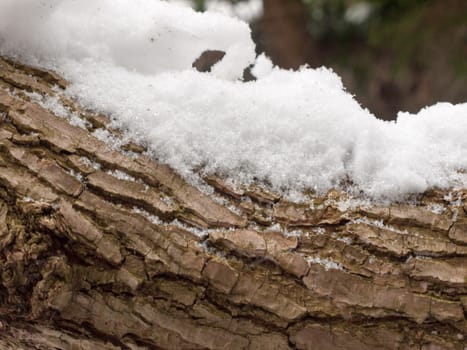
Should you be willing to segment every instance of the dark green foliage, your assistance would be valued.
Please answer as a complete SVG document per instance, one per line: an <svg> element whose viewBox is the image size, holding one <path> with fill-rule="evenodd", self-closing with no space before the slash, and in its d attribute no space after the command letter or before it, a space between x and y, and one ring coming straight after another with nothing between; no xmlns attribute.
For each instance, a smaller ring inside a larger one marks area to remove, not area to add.
<svg viewBox="0 0 467 350"><path fill-rule="evenodd" d="M391 24L407 17L411 17L413 12L418 10L422 7L433 1L431 0L370 0L366 1L344 0L302 0L309 12L309 22L308 29L313 38L320 40L347 40L355 38L367 38L371 28L373 31L379 27L391 26ZM363 4L370 8L369 15L361 21L352 21L347 18L346 14L351 8Z"/></svg>

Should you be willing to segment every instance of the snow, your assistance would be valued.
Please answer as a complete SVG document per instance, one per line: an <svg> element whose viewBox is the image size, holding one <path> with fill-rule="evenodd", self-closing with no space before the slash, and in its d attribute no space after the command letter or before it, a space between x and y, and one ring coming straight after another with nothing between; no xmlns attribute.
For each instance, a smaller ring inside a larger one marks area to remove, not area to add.
<svg viewBox="0 0 467 350"><path fill-rule="evenodd" d="M233 17L236 17L245 21L251 22L258 18L262 15L263 11L263 0L248 0L234 3L229 0L205 0L205 6L207 11L220 13L226 15ZM195 7L195 1L189 0L168 0L169 3L183 6L193 8Z"/></svg>
<svg viewBox="0 0 467 350"><path fill-rule="evenodd" d="M350 222L350 224L364 224L378 228L400 234L405 235L409 234L407 233L409 232L405 229L402 231L398 229L393 226L384 224L384 220L383 219L379 220L371 219L366 217L362 217L357 219Z"/></svg>
<svg viewBox="0 0 467 350"><path fill-rule="evenodd" d="M343 266L339 263L326 258L322 258L315 256L307 256L306 258L307 262L311 265L314 264L318 264L324 267L326 271L334 269L335 270L343 270Z"/></svg>
<svg viewBox="0 0 467 350"><path fill-rule="evenodd" d="M80 161L84 163L84 164L93 168L96 170L100 170L101 168L102 167L100 163L95 162L84 156L81 156L80 159Z"/></svg>
<svg viewBox="0 0 467 350"><path fill-rule="evenodd" d="M224 59L212 69L214 75L225 78L232 78L242 75L244 67L253 62L255 57L254 46L250 39L250 30L247 24L231 17L208 13L204 14L197 13L190 9L171 5L162 1L150 0L2 0L0 7L0 30L3 34L2 51L13 53L28 53L43 61L54 64L59 68L65 59L85 60L98 60L133 72L150 75L168 71L175 71L191 67L192 63L207 49L226 51Z"/></svg>
<svg viewBox="0 0 467 350"><path fill-rule="evenodd" d="M348 237L338 237L337 240L338 241L344 242L345 244L350 245L351 245L353 241L352 238Z"/></svg>
<svg viewBox="0 0 467 350"><path fill-rule="evenodd" d="M256 56L248 25L240 20L215 13L197 13L190 9L156 0L2 0L0 4L0 53L61 72L71 83L67 93L98 113L107 113L115 120L114 124L148 146L150 154L167 163L188 179L194 179L194 169L202 169L203 174L218 173L234 183L249 183L260 180L282 194L296 194L306 189L322 193L335 187L375 199L402 200L409 194L422 192L431 187L449 188L467 186L467 173L459 171L467 169L467 104L440 103L422 110L417 114L399 113L397 122L385 122L377 119L368 111L362 108L344 88L340 78L327 68L311 69L303 66L299 71L283 70L273 66L266 56L259 56L251 72L259 79L249 82L240 81L244 69L255 62ZM211 73L199 73L191 65L205 50L220 50L226 52L225 57L214 66ZM106 141L110 136L100 129L94 133Z"/></svg>
<svg viewBox="0 0 467 350"><path fill-rule="evenodd" d="M163 223L163 221L155 215L151 214L146 211L142 209L137 207L133 207L132 210L133 213L139 214L145 217L152 223L156 225L162 225Z"/></svg>
<svg viewBox="0 0 467 350"><path fill-rule="evenodd" d="M125 140L117 137L110 132L106 129L100 128L93 130L92 135L99 140L106 143L116 150L120 150L120 148L125 142Z"/></svg>
<svg viewBox="0 0 467 350"><path fill-rule="evenodd" d="M271 60L263 53L258 56L252 69L251 72L257 79L259 79L270 74L273 70L274 66Z"/></svg>
<svg viewBox="0 0 467 350"><path fill-rule="evenodd" d="M242 1L237 3L233 3L229 1L223 0L206 0L206 9L209 11L221 13L233 17L237 17L245 21L250 22L261 16L263 12L263 0L252 0Z"/></svg>
<svg viewBox="0 0 467 350"><path fill-rule="evenodd" d="M132 182L136 182L137 181L135 178L128 174L122 171L118 170L108 170L106 173L120 180Z"/></svg>
<svg viewBox="0 0 467 350"><path fill-rule="evenodd" d="M71 169L67 172L74 177L79 181L82 183L84 182L84 179L81 173L78 172L73 170L74 169Z"/></svg>
<svg viewBox="0 0 467 350"><path fill-rule="evenodd" d="M432 213L440 215L444 213L447 209L442 205L437 203L433 203L428 206L428 211L429 209Z"/></svg>
<svg viewBox="0 0 467 350"><path fill-rule="evenodd" d="M81 128L86 130L90 125L87 121L81 118L77 112L73 112L68 109L60 100L58 96L43 96L35 92L26 92L25 94L33 101L37 103L43 107L49 110L57 116L68 120L70 124Z"/></svg>
<svg viewBox="0 0 467 350"><path fill-rule="evenodd" d="M463 204L462 195L458 193L453 193L451 190L444 198L445 201L449 202L449 204L452 209L453 215L451 219L455 223L458 219L459 212L459 208L461 208ZM457 197L457 199L454 198Z"/></svg>

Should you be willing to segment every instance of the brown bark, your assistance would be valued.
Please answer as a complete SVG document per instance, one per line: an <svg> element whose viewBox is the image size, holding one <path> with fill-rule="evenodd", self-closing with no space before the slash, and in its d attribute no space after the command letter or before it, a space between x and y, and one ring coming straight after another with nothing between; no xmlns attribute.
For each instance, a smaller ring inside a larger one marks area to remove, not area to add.
<svg viewBox="0 0 467 350"><path fill-rule="evenodd" d="M142 146L128 144L115 151L90 133L97 128L107 128L109 119L83 110L63 94L64 81L54 74L0 60L0 326L0 349L448 349L464 349L466 327L465 312L467 305L467 225L465 199L467 192L457 191L447 199L442 191L431 191L420 198L419 204L370 207L342 208L343 195L333 191L324 197L315 198L313 206L289 203L279 196L259 188L231 188L216 176L206 179L217 191L212 195L204 194L188 184L170 169L141 154ZM31 100L25 91L54 95L89 122L87 129L73 126ZM108 128L118 138L120 132ZM299 229L300 234L284 234Z"/></svg>

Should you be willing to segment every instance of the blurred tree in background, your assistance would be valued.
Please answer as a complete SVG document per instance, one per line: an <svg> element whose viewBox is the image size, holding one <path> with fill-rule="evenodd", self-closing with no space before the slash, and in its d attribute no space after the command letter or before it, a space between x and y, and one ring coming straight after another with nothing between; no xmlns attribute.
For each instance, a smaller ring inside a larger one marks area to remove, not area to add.
<svg viewBox="0 0 467 350"><path fill-rule="evenodd" d="M277 65L286 68L297 68L306 63L313 67L324 65L332 68L343 78L344 84L360 103L384 119L394 119L398 110L414 111L438 101L461 102L467 101L467 0L264 0L264 14L252 24L254 38L260 52L266 52ZM195 0L198 11L205 8L205 0ZM244 0L225 0L236 3Z"/></svg>

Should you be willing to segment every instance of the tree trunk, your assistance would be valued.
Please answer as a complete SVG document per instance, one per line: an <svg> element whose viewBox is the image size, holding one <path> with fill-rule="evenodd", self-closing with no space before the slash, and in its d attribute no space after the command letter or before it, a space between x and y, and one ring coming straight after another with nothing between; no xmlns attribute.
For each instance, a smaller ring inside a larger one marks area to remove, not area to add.
<svg viewBox="0 0 467 350"><path fill-rule="evenodd" d="M272 58L273 62L280 67L288 69L292 68L296 69L308 62L312 51L315 64L318 60L319 50L315 49L315 44L307 31L308 15L308 10L305 4L300 0L263 0L264 13L257 23L253 24L254 33L256 42L260 51L264 51L268 56Z"/></svg>
<svg viewBox="0 0 467 350"><path fill-rule="evenodd" d="M383 207L347 205L343 194L333 191L307 205L293 204L259 187L233 188L215 176L206 179L215 189L214 194L204 194L186 182L169 168L142 154L143 147L130 143L112 147L96 138L105 129L117 139L122 134L111 129L107 118L82 109L64 94L65 81L52 73L0 60L0 349L382 349L464 349L466 329L465 310L467 306L467 225L465 199L467 192L430 191L419 198L418 204L402 204ZM75 114L71 122L57 116L31 92L56 97Z"/></svg>

